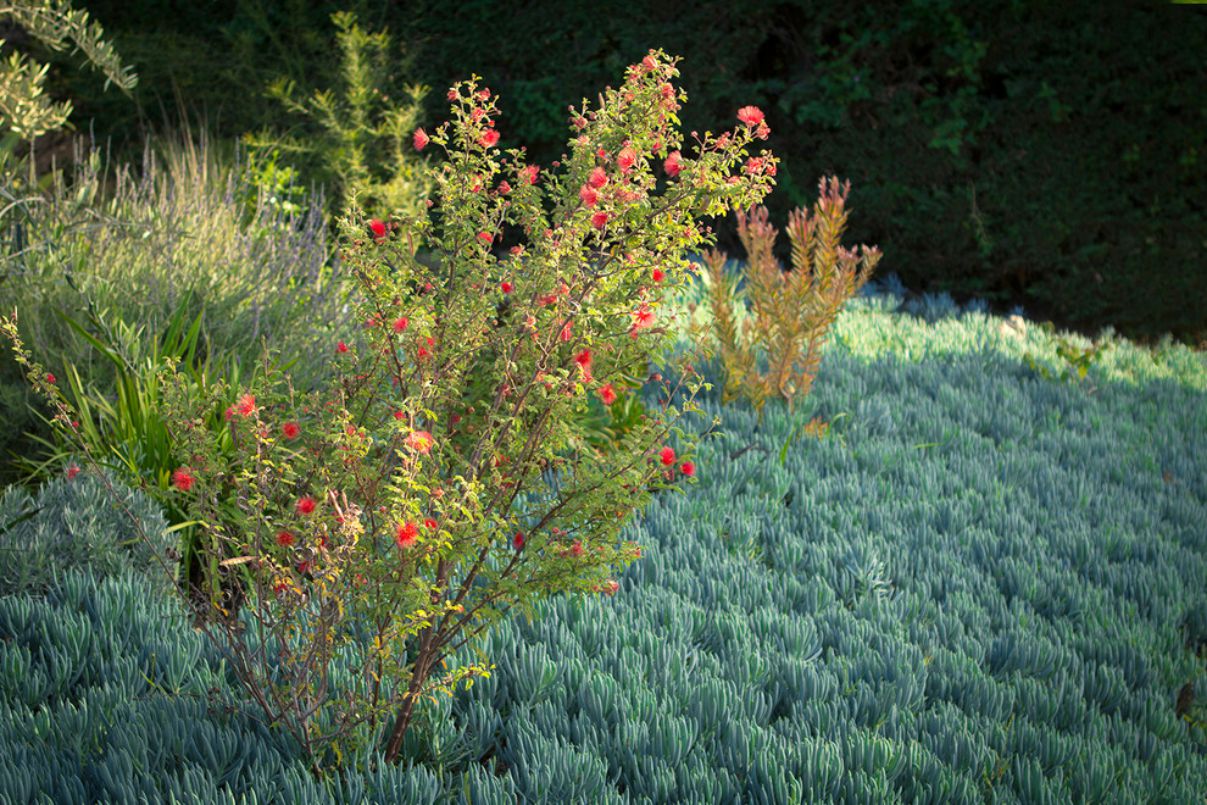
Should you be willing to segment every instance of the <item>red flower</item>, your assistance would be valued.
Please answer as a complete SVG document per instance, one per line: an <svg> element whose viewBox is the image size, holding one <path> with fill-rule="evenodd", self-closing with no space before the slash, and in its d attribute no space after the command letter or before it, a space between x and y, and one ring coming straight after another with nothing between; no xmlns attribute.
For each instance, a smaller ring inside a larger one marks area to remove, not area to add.
<svg viewBox="0 0 1207 805"><path fill-rule="evenodd" d="M314 498L310 496L303 496L296 502L296 511L302 515L309 515L314 512L316 506L316 502Z"/></svg>
<svg viewBox="0 0 1207 805"><path fill-rule="evenodd" d="M584 551L581 539L575 539L570 548L569 551L572 556L577 557L581 556Z"/></svg>
<svg viewBox="0 0 1207 805"><path fill-rule="evenodd" d="M387 227L380 219L371 219L369 226L375 241L381 243L385 241L387 233Z"/></svg>
<svg viewBox="0 0 1207 805"><path fill-rule="evenodd" d="M414 148L418 151L422 151L431 140L423 129L424 128L417 128L413 135L413 142ZM454 94L450 90L450 95ZM455 99L450 96L450 100Z"/></svg>
<svg viewBox="0 0 1207 805"><path fill-rule="evenodd" d="M674 450L668 446L662 448L659 454L661 463L665 466L670 466L675 463L676 457Z"/></svg>
<svg viewBox="0 0 1207 805"><path fill-rule="evenodd" d="M415 544L418 531L417 526L412 522L408 521L403 524L398 526L396 534L396 542L400 548L407 549Z"/></svg>
<svg viewBox="0 0 1207 805"><path fill-rule="evenodd" d="M513 290L513 286L511 282L507 281L500 282L500 288L504 294L510 294Z"/></svg>
<svg viewBox="0 0 1207 805"><path fill-rule="evenodd" d="M409 319L405 315L395 320L393 324L393 329L395 333L402 333L409 327Z"/></svg>
<svg viewBox="0 0 1207 805"><path fill-rule="evenodd" d="M652 55L646 55L641 62L646 71L653 71L658 66Z"/></svg>
<svg viewBox="0 0 1207 805"><path fill-rule="evenodd" d="M68 480L73 480L77 477L81 470L77 465L71 463L66 469L66 476Z"/></svg>
<svg viewBox="0 0 1207 805"><path fill-rule="evenodd" d="M497 144L500 136L498 132L492 129L488 129L479 139L479 144L485 147L492 147Z"/></svg>
<svg viewBox="0 0 1207 805"><path fill-rule="evenodd" d="M641 328L650 326L654 321L655 315L648 305L642 304L634 314L634 328Z"/></svg>
<svg viewBox="0 0 1207 805"><path fill-rule="evenodd" d="M403 411L399 410L393 412L393 415L396 420L402 420L405 415Z"/></svg>
<svg viewBox="0 0 1207 805"><path fill-rule="evenodd" d="M424 522L425 527L431 530L436 530L438 527L438 523L435 519L431 518L426 518Z"/></svg>
<svg viewBox="0 0 1207 805"><path fill-rule="evenodd" d="M660 283L664 280L665 276L665 272L660 268L654 268L652 272L652 278L655 283Z"/></svg>
<svg viewBox="0 0 1207 805"><path fill-rule="evenodd" d="M637 155L635 150L630 147L625 147L617 154L617 164L621 171L626 174L630 172L636 161Z"/></svg>
<svg viewBox="0 0 1207 805"><path fill-rule="evenodd" d="M348 353L349 349L345 342L339 341L336 347L336 352L340 354L344 354Z"/></svg>
<svg viewBox="0 0 1207 805"><path fill-rule="evenodd" d="M606 173L602 167L595 167L590 174L586 183L591 187L597 189L601 188L607 184L608 180Z"/></svg>
<svg viewBox="0 0 1207 805"><path fill-rule="evenodd" d="M493 241L494 236L490 233L484 231L478 233L477 238L487 245L489 246Z"/></svg>
<svg viewBox="0 0 1207 805"><path fill-rule="evenodd" d="M764 113L758 108L754 106L746 106L738 110L737 115L738 119L748 127L754 127L760 125L764 120Z"/></svg>
<svg viewBox="0 0 1207 805"><path fill-rule="evenodd" d="M520 171L521 175L525 177L529 185L535 185L538 180L539 165L527 165Z"/></svg>
<svg viewBox="0 0 1207 805"><path fill-rule="evenodd" d="M282 434L286 439L291 440L297 438L300 434L300 426L295 422L290 421L283 424L282 427Z"/></svg>
<svg viewBox="0 0 1207 805"><path fill-rule="evenodd" d="M53 373L47 373L45 376L45 381L50 384L56 384L56 378Z"/></svg>
<svg viewBox="0 0 1207 805"><path fill-rule="evenodd" d="M188 468L183 467L176 469L172 476L172 484L181 491L189 491L195 483L195 479Z"/></svg>
<svg viewBox="0 0 1207 805"><path fill-rule="evenodd" d="M683 475L689 477L694 476L695 472L695 466L693 462L689 461L686 461L681 464L680 469Z"/></svg>
<svg viewBox="0 0 1207 805"><path fill-rule="evenodd" d="M602 590L606 595L613 596L618 591L620 586L618 582L610 579L604 583Z"/></svg>
<svg viewBox="0 0 1207 805"><path fill-rule="evenodd" d="M617 395L613 388L611 383L607 383L598 389L599 396L605 405L611 405L617 400Z"/></svg>
<svg viewBox="0 0 1207 805"><path fill-rule="evenodd" d="M579 196L580 200L585 206L590 207L594 206L598 200L598 194L590 185L583 185L579 192Z"/></svg>
<svg viewBox="0 0 1207 805"><path fill-rule="evenodd" d="M589 349L585 349L575 355L574 360L583 371L589 370L592 360L592 356Z"/></svg>
<svg viewBox="0 0 1207 805"><path fill-rule="evenodd" d="M511 191L511 187L509 183L505 181L501 181L497 189L500 194L505 195L509 194Z"/></svg>
<svg viewBox="0 0 1207 805"><path fill-rule="evenodd" d="M663 164L665 172L671 177L677 177L680 173L682 168L681 161L681 153L677 150L671 152L667 157Z"/></svg>
<svg viewBox="0 0 1207 805"><path fill-rule="evenodd" d="M246 417L256 414L255 397L249 393L241 396L236 409L238 415Z"/></svg>
<svg viewBox="0 0 1207 805"><path fill-rule="evenodd" d="M571 331L572 321L567 320L564 324L559 334L560 341L565 342L570 342L572 335Z"/></svg>
<svg viewBox="0 0 1207 805"><path fill-rule="evenodd" d="M522 532L517 532L514 537L512 543L516 551L523 550L526 541Z"/></svg>
<svg viewBox="0 0 1207 805"><path fill-rule="evenodd" d="M276 540L277 544L283 547L287 547L294 544L295 538L293 534L285 529L276 534Z"/></svg>
<svg viewBox="0 0 1207 805"><path fill-rule="evenodd" d="M425 455L429 454L434 442L432 435L426 431L412 431L405 439L406 446L410 449Z"/></svg>
<svg viewBox="0 0 1207 805"><path fill-rule="evenodd" d="M601 229L606 225L609 219L609 214L603 211L599 211L592 216L591 221L594 228Z"/></svg>
<svg viewBox="0 0 1207 805"><path fill-rule="evenodd" d="M420 360L425 360L429 358L430 354L429 350L421 346L417 352L417 358Z"/></svg>

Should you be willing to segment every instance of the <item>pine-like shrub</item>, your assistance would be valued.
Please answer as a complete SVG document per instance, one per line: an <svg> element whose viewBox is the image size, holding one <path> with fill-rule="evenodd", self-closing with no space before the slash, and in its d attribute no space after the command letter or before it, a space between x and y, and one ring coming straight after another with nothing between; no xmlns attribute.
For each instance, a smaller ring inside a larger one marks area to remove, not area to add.
<svg viewBox="0 0 1207 805"><path fill-rule="evenodd" d="M734 300L734 290L724 271L728 255L718 249L705 252L713 320L712 331L718 345L724 374L724 400L743 395L759 409L772 397L783 397L791 407L796 399L808 396L820 365L822 348L828 331L844 305L867 282L881 255L879 249L862 246L850 251L840 243L848 218L845 205L850 183L840 185L836 178L821 180L819 197L811 213L802 207L789 215L788 231L792 246L792 269L785 272L773 253L778 231L770 225L768 209L760 206L748 214L738 213L738 234L747 253L746 292L752 317L742 321L735 309L744 303Z"/></svg>

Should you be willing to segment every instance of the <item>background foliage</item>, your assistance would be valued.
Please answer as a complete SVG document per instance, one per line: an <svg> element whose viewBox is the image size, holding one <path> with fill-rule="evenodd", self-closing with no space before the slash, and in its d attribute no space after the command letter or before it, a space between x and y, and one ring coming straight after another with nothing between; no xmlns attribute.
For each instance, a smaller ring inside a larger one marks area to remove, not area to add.
<svg viewBox="0 0 1207 805"><path fill-rule="evenodd" d="M761 104L774 131L769 145L782 158L780 189L770 201L774 220L809 200L818 175L846 176L857 189L852 240L878 243L889 257L881 270L897 272L911 289L985 298L996 306L1023 303L1031 313L1090 331L1109 323L1128 335L1152 337L1168 331L1193 342L1207 335L1207 308L1184 303L1207 297L1207 274L1201 267L1207 245L1207 159L1199 152L1207 111L1207 13L1160 2L910 0L887 14L882 6L822 0L707 2L689 6L657 5L636 16L623 2L515 4L501 17L490 2L319 3L224 0L176 8L169 14L151 0L95 0L88 5L144 79L137 92L145 119L155 121L178 101L234 138L272 123L279 110L262 99L265 87L279 77L296 81L300 89L327 87L337 68L331 12L350 6L367 31L388 27L415 58L413 72L397 79L441 88L475 71L508 100L509 115L500 122L505 144L528 144L533 162L555 160L565 142L565 99L593 92L649 47L667 47L685 55L686 130L726 117L744 103ZM122 136L139 112L89 76L65 73L82 119L97 115L98 131ZM430 121L439 109L440 91L427 98Z"/></svg>

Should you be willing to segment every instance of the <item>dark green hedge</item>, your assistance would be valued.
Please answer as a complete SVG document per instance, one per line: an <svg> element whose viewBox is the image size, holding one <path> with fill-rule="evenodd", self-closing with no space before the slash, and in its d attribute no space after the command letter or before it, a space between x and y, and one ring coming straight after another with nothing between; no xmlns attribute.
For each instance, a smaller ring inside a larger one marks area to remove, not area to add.
<svg viewBox="0 0 1207 805"><path fill-rule="evenodd" d="M510 3L502 15L495 0L350 3L368 26L386 25L414 44L416 74L438 90L475 71L504 97L503 146L527 143L538 161L555 159L566 139L565 106L597 91L651 46L684 55L684 81L691 95L684 122L688 129L728 125L740 104L757 103L768 112L774 148L786 161L773 211L781 222L788 208L810 200L818 175L834 171L853 180L853 236L885 248L884 271L897 271L911 288L1024 304L1030 313L1089 330L1108 323L1135 337L1168 332L1195 341L1207 336L1207 274L1202 268L1207 244L1207 154L1199 154L1207 112L1207 10L1158 2L1129 3L918 0L893 5L814 0L772 3L751 0L634 6L622 1ZM345 4L258 0L209 2L164 13L161 2L97 0L88 3L143 72L142 103L158 118L157 101L173 107L172 92L233 135L272 121L276 109L256 99L263 81L285 72L304 84L330 81L328 12ZM432 93L431 121L443 114L439 91ZM117 108L111 93L104 108Z"/></svg>

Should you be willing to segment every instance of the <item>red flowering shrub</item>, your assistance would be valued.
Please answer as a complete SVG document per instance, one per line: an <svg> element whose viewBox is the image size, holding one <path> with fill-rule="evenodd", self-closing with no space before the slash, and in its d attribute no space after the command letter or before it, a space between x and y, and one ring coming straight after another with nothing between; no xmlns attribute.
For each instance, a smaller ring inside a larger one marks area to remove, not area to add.
<svg viewBox="0 0 1207 805"><path fill-rule="evenodd" d="M685 146L677 128L676 60L656 51L628 69L622 89L605 91L598 109L571 110L573 140L554 171L526 164L524 150L497 151L497 99L473 79L451 88L452 119L416 140L445 150L448 160L436 173L437 193L415 218L399 220L388 238L366 237L363 219L345 221L343 262L355 283L356 322L396 323L344 332L332 360L338 376L329 388L301 395L283 374L266 371L251 388L220 388L197 400L188 384L165 376L166 413L188 459L187 508L246 575L242 610L208 624L225 639L235 669L273 722L287 727L314 756L335 739L352 744L388 724L385 758L395 761L419 699L489 670L482 664L442 671L444 660L512 610L529 610L537 598L563 592L616 594L615 573L640 555L639 547L618 538L627 519L681 475L667 469L693 452L693 438L674 426L702 384L688 365L666 375L663 407L637 420L614 441L589 441L585 415L590 406L621 404L654 362L670 361L670 333L658 309L692 269L685 255L712 242L701 220L760 203L775 182L768 173L743 171L761 124L743 125ZM219 461L197 417L231 404L234 458ZM327 672L336 657L358 657L366 669L346 689L334 690ZM279 440L285 422L296 425L295 436ZM234 500L237 511L217 508L217 500Z"/></svg>

